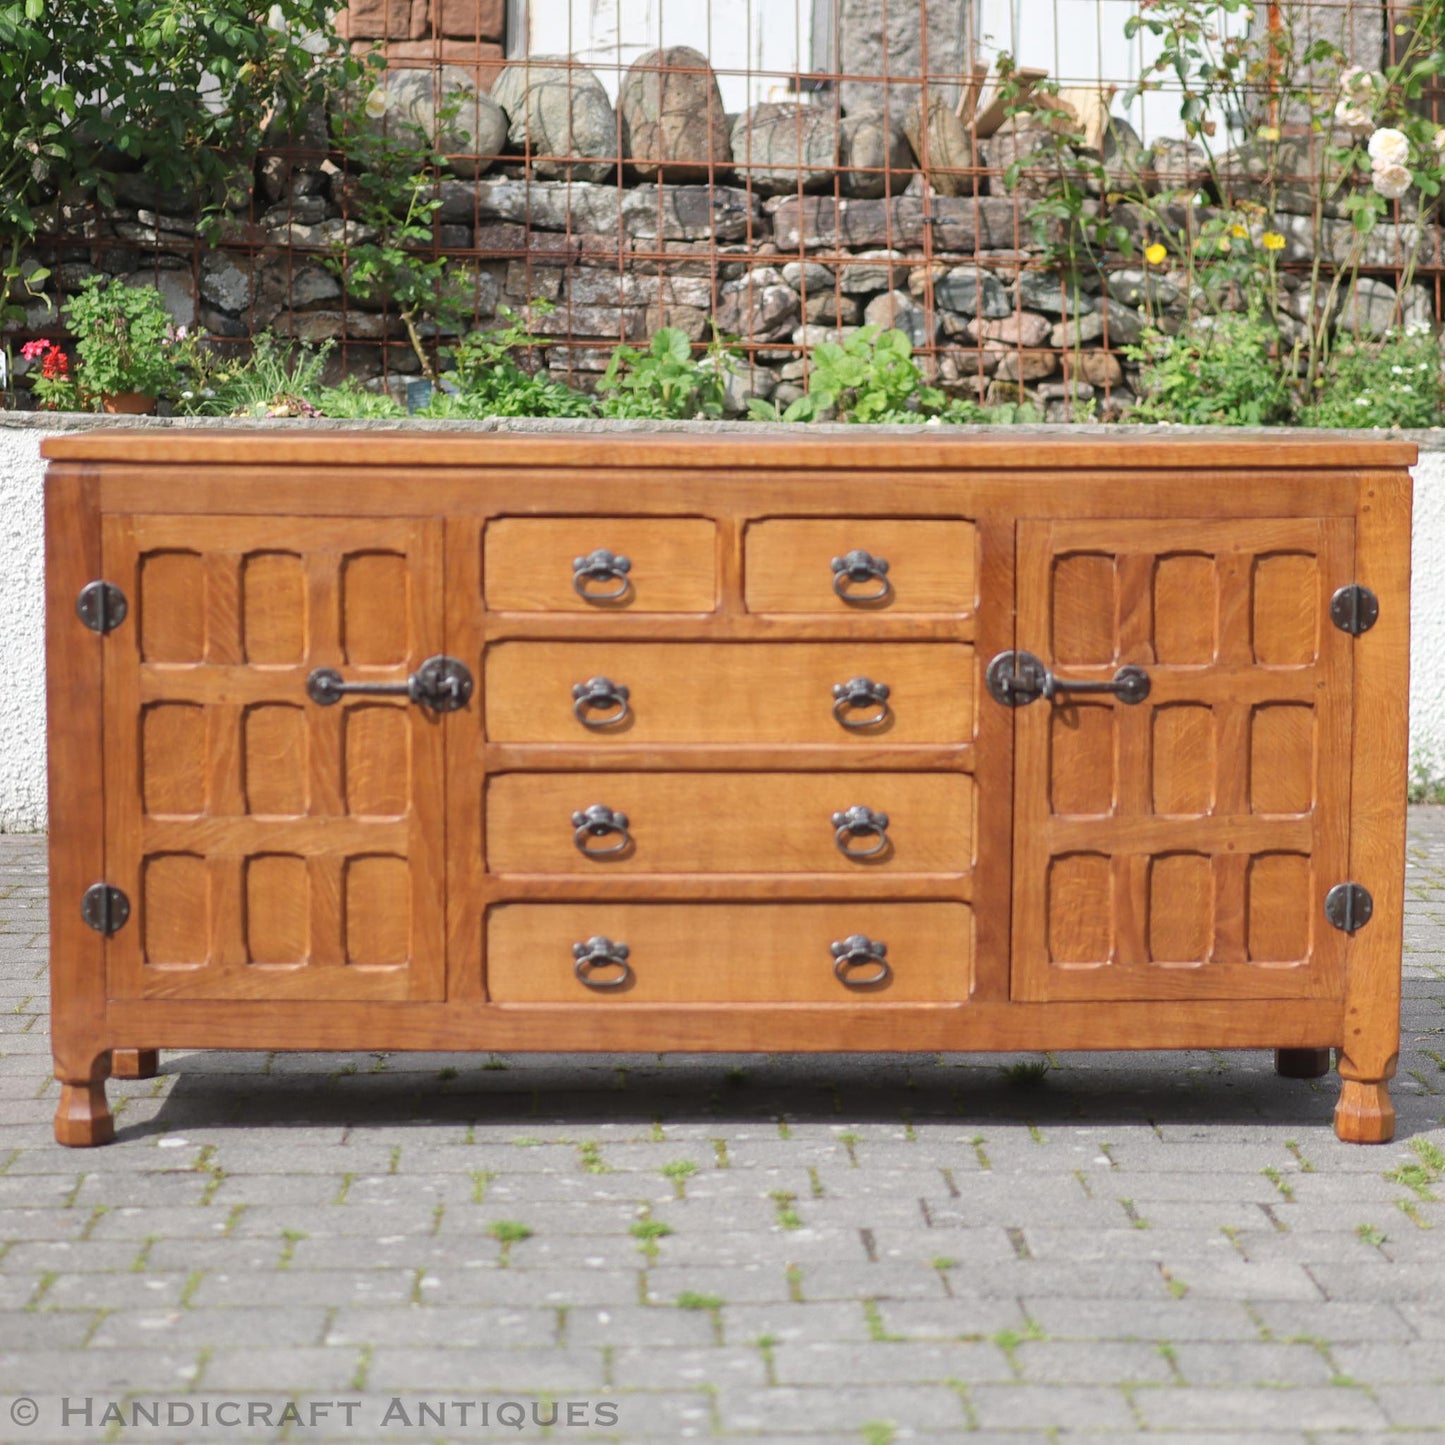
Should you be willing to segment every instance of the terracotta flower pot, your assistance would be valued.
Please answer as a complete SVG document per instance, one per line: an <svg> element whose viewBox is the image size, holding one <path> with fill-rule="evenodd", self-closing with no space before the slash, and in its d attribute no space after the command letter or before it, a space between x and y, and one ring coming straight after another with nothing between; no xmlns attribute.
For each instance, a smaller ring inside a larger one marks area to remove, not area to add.
<svg viewBox="0 0 1445 1445"><path fill-rule="evenodd" d="M109 414L140 415L154 414L157 409L157 398L142 392L128 392L124 393L103 393L101 399L102 411Z"/></svg>

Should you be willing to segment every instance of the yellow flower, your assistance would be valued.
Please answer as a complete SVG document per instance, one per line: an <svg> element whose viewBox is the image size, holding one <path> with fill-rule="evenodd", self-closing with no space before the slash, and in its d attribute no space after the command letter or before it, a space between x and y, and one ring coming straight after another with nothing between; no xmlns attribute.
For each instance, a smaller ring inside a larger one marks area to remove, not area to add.
<svg viewBox="0 0 1445 1445"><path fill-rule="evenodd" d="M1221 236L1218 241L1218 249L1222 252L1229 252L1231 249L1231 242L1228 236Z"/></svg>
<svg viewBox="0 0 1445 1445"><path fill-rule="evenodd" d="M1271 251L1280 251L1286 244L1284 236L1274 231L1265 231L1262 237L1262 243L1265 249Z"/></svg>
<svg viewBox="0 0 1445 1445"><path fill-rule="evenodd" d="M1257 132L1258 139L1268 142L1277 142L1280 138L1280 131L1277 126L1267 125L1259 128Z"/></svg>
<svg viewBox="0 0 1445 1445"><path fill-rule="evenodd" d="M1247 230L1242 224L1236 223L1230 227L1230 235L1237 239L1246 239L1248 234Z"/></svg>
<svg viewBox="0 0 1445 1445"><path fill-rule="evenodd" d="M1163 263L1167 256L1166 246L1156 242L1148 247L1145 252L1145 258L1151 264L1157 265Z"/></svg>

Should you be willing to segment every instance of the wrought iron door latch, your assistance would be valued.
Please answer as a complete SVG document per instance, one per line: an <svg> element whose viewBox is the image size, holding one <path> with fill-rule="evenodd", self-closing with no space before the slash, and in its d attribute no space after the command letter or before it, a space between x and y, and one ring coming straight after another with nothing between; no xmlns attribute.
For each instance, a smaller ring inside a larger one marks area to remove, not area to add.
<svg viewBox="0 0 1445 1445"><path fill-rule="evenodd" d="M320 668L313 670L307 679L306 690L312 700L322 706L334 705L347 696L394 696L403 697L439 713L455 711L465 706L472 696L473 680L470 670L461 661L440 654L428 659L404 682L347 682L336 669Z"/></svg>
<svg viewBox="0 0 1445 1445"><path fill-rule="evenodd" d="M1036 656L1030 652L1009 650L996 655L989 663L985 677L987 692L1000 704L1010 707L1026 706L1040 698L1051 700L1063 694L1111 694L1124 704L1135 705L1147 699L1151 690L1151 680L1144 668L1131 664L1120 667L1110 680L1072 680L1057 676Z"/></svg>

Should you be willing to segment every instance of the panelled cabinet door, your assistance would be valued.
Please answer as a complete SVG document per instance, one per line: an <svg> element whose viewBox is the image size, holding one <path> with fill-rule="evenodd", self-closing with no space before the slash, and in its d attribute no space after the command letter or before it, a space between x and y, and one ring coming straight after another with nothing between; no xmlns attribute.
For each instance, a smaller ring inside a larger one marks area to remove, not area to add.
<svg viewBox="0 0 1445 1445"><path fill-rule="evenodd" d="M1332 591L1352 580L1353 518L1240 521L1034 521L1019 524L1017 647L1035 654L1060 682L1055 694L1015 707L1015 856L1012 994L1020 1000L1136 1000L1337 997L1342 994L1346 938L1325 919L1328 888L1346 879L1353 640L1330 622ZM1150 679L1147 698L1127 702L1110 693L1069 693L1066 681L1109 682L1126 663L1140 666Z"/></svg>
<svg viewBox="0 0 1445 1445"><path fill-rule="evenodd" d="M102 533L106 576L122 585L132 603L130 617L104 643L106 878L130 895L132 919L108 940L111 997L350 999L438 999L444 992L443 750L440 719L403 696L350 696L324 707L308 696L307 677L316 668L334 668L348 682L403 683L424 659L443 650L441 525L423 520L148 516L107 516Z"/></svg>

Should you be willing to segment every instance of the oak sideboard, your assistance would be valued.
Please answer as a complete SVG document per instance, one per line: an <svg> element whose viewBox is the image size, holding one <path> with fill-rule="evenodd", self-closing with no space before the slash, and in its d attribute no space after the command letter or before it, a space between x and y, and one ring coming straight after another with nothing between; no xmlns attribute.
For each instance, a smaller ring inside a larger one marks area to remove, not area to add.
<svg viewBox="0 0 1445 1445"><path fill-rule="evenodd" d="M1386 1141L1400 1023L1412 445L1323 435L976 434L919 433L507 434L405 431L98 430L45 443L53 1038L61 1144L98 1145L113 1136L104 1080L153 1073L159 1049L902 1051L1270 1048L1283 1074L1323 1075L1337 1050L1340 1138Z"/></svg>

